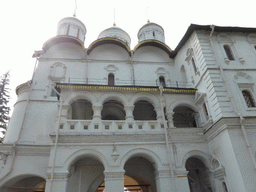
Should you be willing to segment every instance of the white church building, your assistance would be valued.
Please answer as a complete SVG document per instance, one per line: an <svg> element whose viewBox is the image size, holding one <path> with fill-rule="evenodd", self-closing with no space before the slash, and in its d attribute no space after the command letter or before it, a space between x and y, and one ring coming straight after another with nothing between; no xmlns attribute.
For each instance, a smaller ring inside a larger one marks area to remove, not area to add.
<svg viewBox="0 0 256 192"><path fill-rule="evenodd" d="M175 50L171 50L165 43L164 29L156 23L148 22L138 30L138 43L132 50L130 46L131 38L125 31L115 25L101 32L98 37L88 48L83 47L87 30L84 24L75 17L68 17L61 20L58 24L56 36L46 41L40 51L36 51L33 55L37 63L32 79L18 86L16 92L18 97L3 144L0 144L0 192L9 192L122 192L256 192L256 101L256 28L206 26L191 24Z"/></svg>

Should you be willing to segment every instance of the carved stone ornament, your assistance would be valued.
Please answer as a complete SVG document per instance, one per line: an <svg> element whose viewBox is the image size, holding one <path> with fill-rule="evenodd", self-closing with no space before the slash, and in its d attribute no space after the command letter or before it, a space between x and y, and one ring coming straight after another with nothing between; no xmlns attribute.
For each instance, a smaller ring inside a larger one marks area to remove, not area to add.
<svg viewBox="0 0 256 192"><path fill-rule="evenodd" d="M194 55L193 48L188 48L186 53L186 57L185 61L187 61L189 65L189 61L190 61L193 55Z"/></svg>
<svg viewBox="0 0 256 192"><path fill-rule="evenodd" d="M7 158L9 154L8 152L3 153L5 152L0 152L0 168L4 168L4 167L6 163Z"/></svg>

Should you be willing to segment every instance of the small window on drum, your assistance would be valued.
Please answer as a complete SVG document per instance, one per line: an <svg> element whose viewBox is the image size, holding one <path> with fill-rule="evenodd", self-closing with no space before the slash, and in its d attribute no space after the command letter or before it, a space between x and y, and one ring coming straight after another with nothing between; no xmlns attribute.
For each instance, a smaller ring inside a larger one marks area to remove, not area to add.
<svg viewBox="0 0 256 192"><path fill-rule="evenodd" d="M111 72L108 76L108 85L113 86L114 84L114 74L112 73Z"/></svg>
<svg viewBox="0 0 256 192"><path fill-rule="evenodd" d="M159 79L160 86L165 87L166 86L165 82L165 78L162 76L160 76Z"/></svg>
<svg viewBox="0 0 256 192"><path fill-rule="evenodd" d="M255 103L253 98L250 92L246 90L243 90L242 93L246 103L247 107L250 108L255 107Z"/></svg>

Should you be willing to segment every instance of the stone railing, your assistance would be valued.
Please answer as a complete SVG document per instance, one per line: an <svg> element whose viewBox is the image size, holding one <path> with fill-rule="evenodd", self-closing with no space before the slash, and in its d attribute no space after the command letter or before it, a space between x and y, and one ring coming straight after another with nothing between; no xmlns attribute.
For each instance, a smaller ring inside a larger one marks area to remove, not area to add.
<svg viewBox="0 0 256 192"><path fill-rule="evenodd" d="M67 120L66 122L62 122L60 125L59 130L61 132L83 132L83 134L93 134L116 133L133 134L137 132L145 133L149 133L154 132L164 133L164 125L162 122L156 121L134 121L128 122L124 120L103 120L99 122L94 122L91 120Z"/></svg>

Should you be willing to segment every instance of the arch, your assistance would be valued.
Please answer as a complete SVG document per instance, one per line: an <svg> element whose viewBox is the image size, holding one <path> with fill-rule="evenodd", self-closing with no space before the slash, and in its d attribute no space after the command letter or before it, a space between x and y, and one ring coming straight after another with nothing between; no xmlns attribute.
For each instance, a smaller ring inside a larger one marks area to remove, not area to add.
<svg viewBox="0 0 256 192"><path fill-rule="evenodd" d="M198 150L193 150L188 152L183 156L182 161L182 168L185 168L185 165L187 161L190 157L195 157L202 161L205 165L207 167L211 169L211 156L206 154L206 153L203 152Z"/></svg>
<svg viewBox="0 0 256 192"><path fill-rule="evenodd" d="M107 159L104 154L98 151L91 149L82 149L77 151L76 151L67 157L63 164L63 167L65 171L69 171L71 165L75 162L85 157L91 157L96 159L100 161L103 165L105 170L109 167Z"/></svg>
<svg viewBox="0 0 256 192"><path fill-rule="evenodd" d="M133 112L134 120L157 120L157 117L156 112L153 105L149 102L144 100L138 100L138 101L134 103L134 108Z"/></svg>
<svg viewBox="0 0 256 192"><path fill-rule="evenodd" d="M138 93L134 95L133 95L131 99L131 103L133 104L140 100L144 100L150 102L154 107L155 109L159 104L159 100L155 95L148 93Z"/></svg>
<svg viewBox="0 0 256 192"><path fill-rule="evenodd" d="M99 103L103 105L106 101L111 100L116 100L123 104L124 106L127 105L127 104L129 100L124 94L117 92L109 92L107 93L106 93L99 98Z"/></svg>
<svg viewBox="0 0 256 192"><path fill-rule="evenodd" d="M90 119L90 121L93 117L93 113L92 104L90 101L83 99L79 99L71 103L69 110L70 114L70 117L73 119L81 119L86 120Z"/></svg>
<svg viewBox="0 0 256 192"><path fill-rule="evenodd" d="M2 187L31 187L35 188L38 187L39 184L46 181L46 178L42 177L41 175L33 174L23 174L21 175L17 175L13 177L12 177L2 185ZM21 182L25 180L29 180L30 182ZM31 180L31 179L35 179L32 183ZM27 184L30 186L23 186ZM0 191L1 189L1 187L0 186Z"/></svg>
<svg viewBox="0 0 256 192"><path fill-rule="evenodd" d="M120 162L120 167L123 167L123 169L125 164L130 158L137 157L142 157L146 159L151 162L154 166L155 170L159 170L157 169L161 168L162 164L161 158L154 152L146 148L135 148L130 150L119 160Z"/></svg>
<svg viewBox="0 0 256 192"><path fill-rule="evenodd" d="M194 101L184 100L178 100L173 102L168 106L167 111L169 111L173 112L174 108L176 108L178 106L185 106L190 108L196 112L197 113L198 113L198 109L197 109L196 105L193 104Z"/></svg>
<svg viewBox="0 0 256 192"><path fill-rule="evenodd" d="M103 105L103 107L101 113L102 120L125 120L126 114L123 104L115 100L107 100Z"/></svg>
<svg viewBox="0 0 256 192"><path fill-rule="evenodd" d="M97 100L96 94L95 96L93 93L86 91L80 92L81 91L77 92L73 92L68 95L67 96L64 101L64 105L69 105L75 101L80 99L84 99L89 101L93 104L97 102L98 98Z"/></svg>

